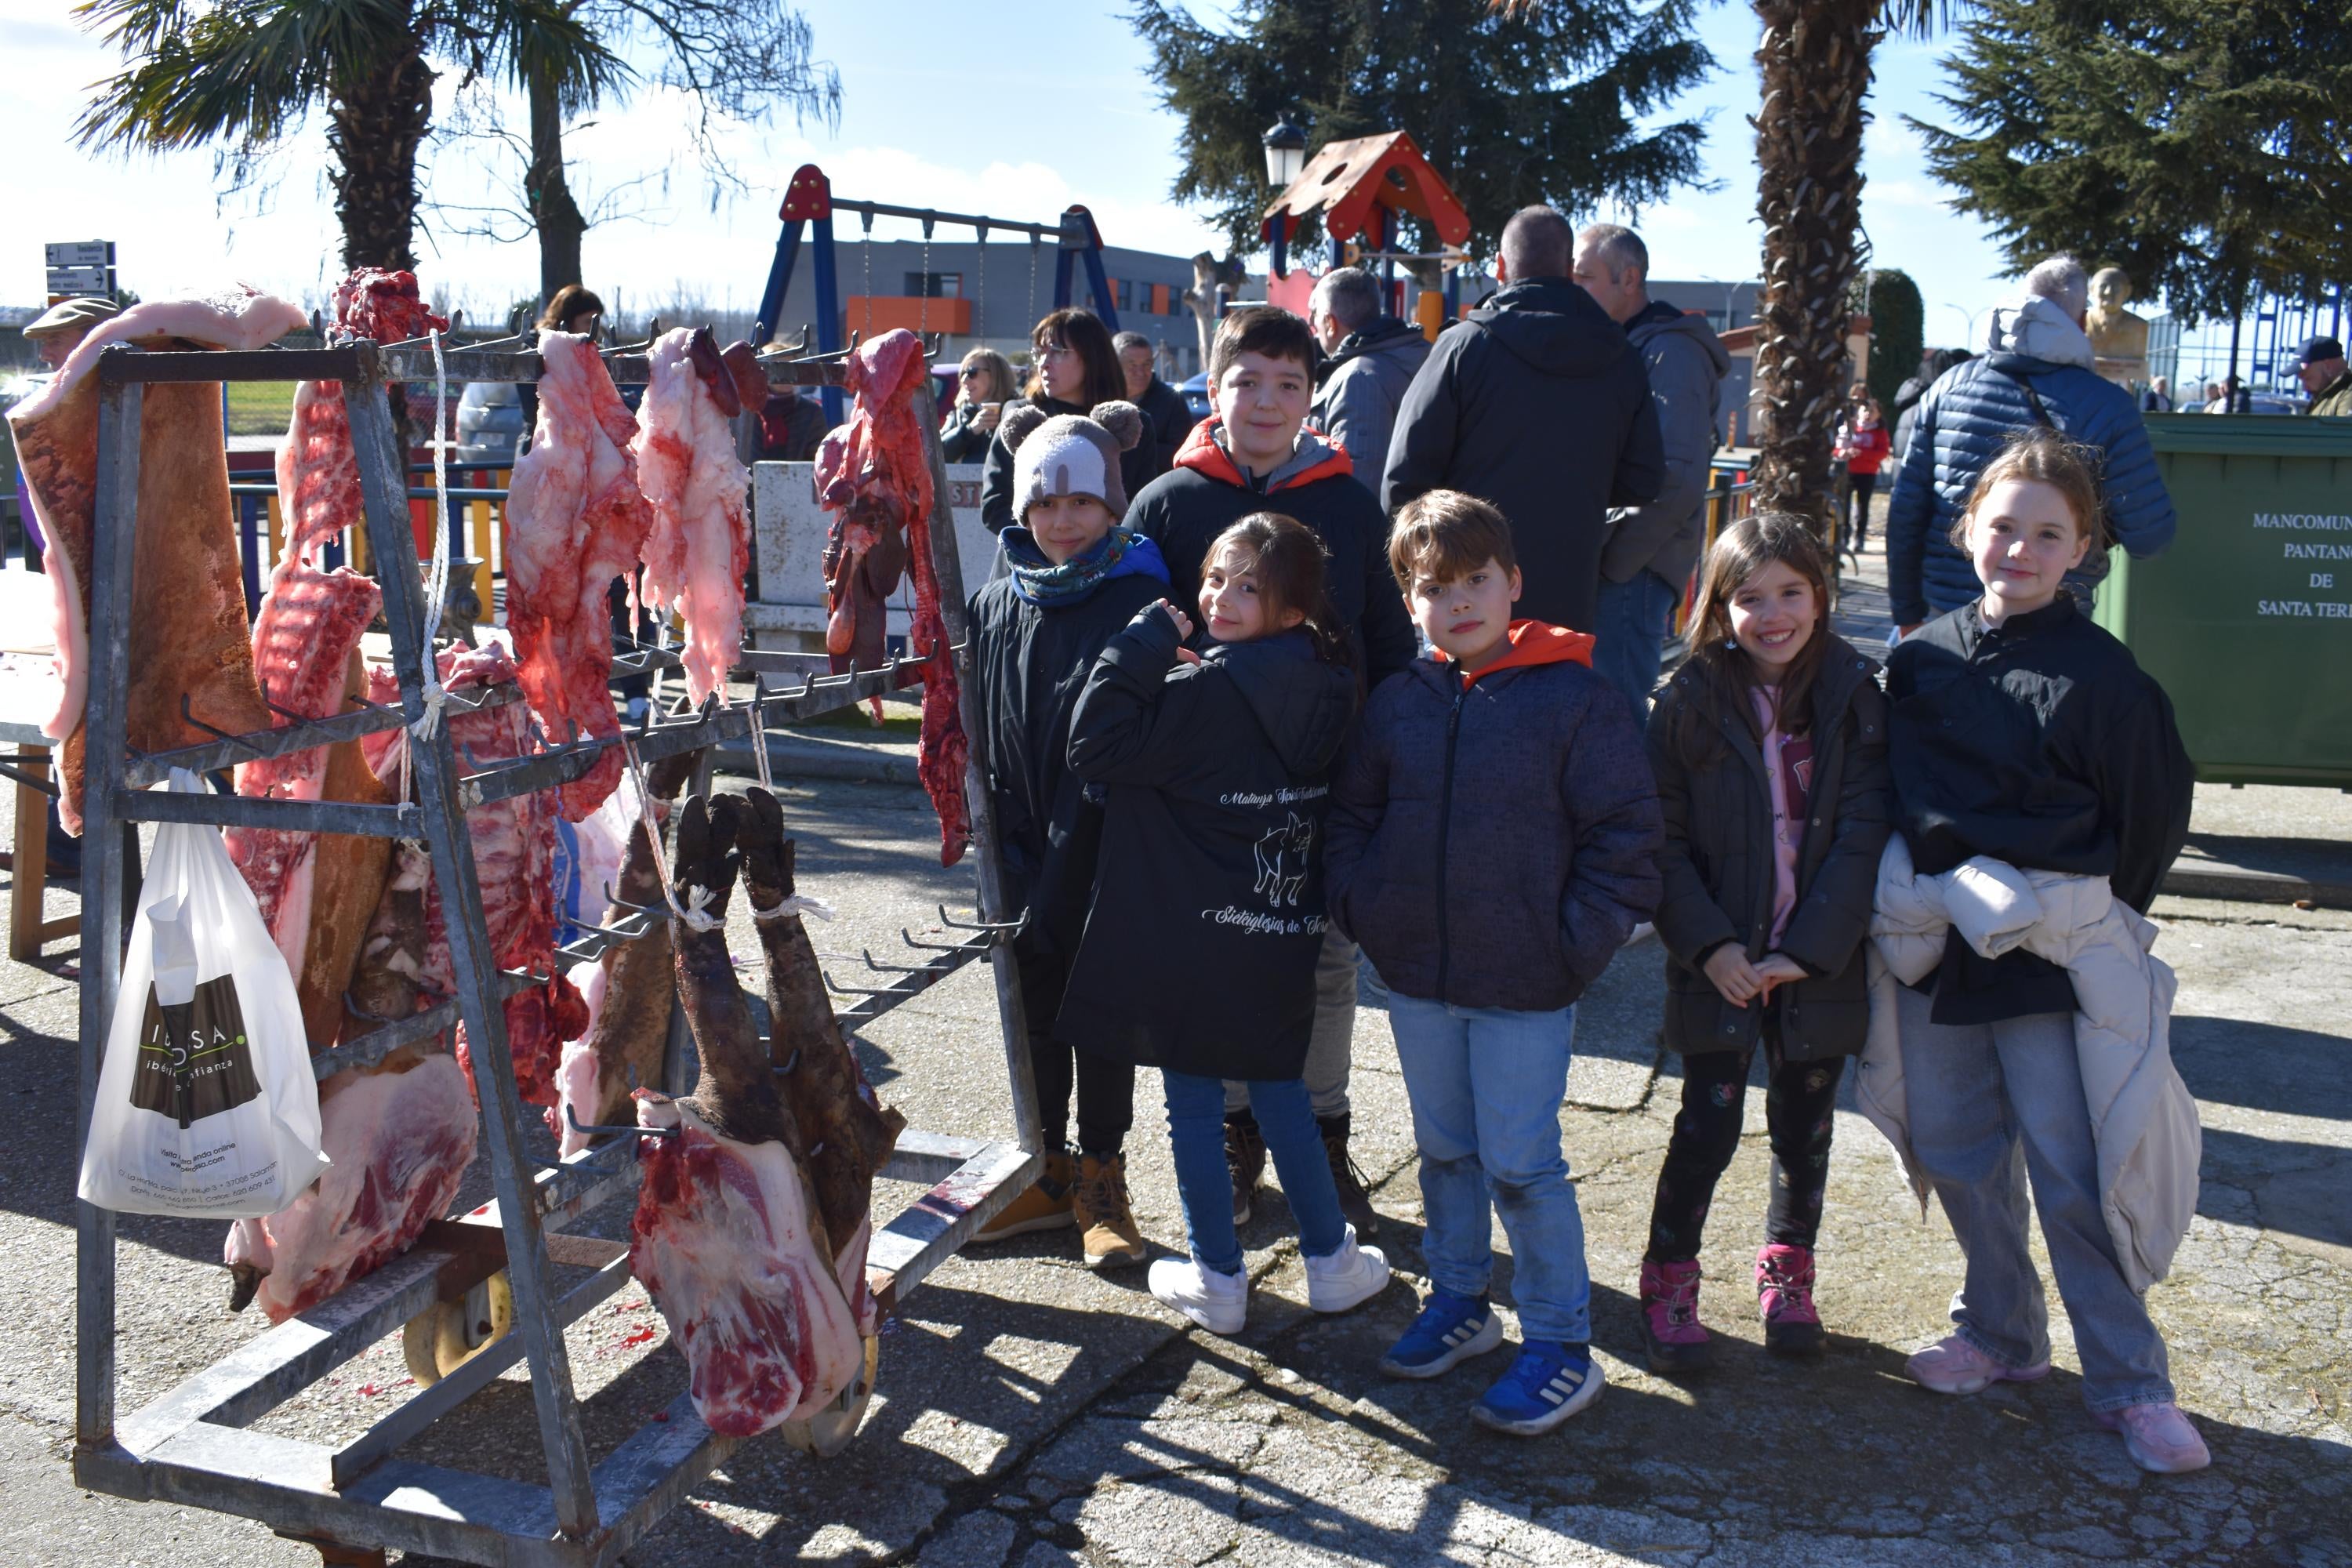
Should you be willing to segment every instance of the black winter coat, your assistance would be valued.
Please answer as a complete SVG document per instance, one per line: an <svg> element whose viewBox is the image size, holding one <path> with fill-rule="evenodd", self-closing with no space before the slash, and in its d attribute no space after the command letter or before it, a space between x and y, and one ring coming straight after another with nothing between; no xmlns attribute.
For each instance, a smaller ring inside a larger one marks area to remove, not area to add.
<svg viewBox="0 0 2352 1568"><path fill-rule="evenodd" d="M1109 644L1087 681L1070 732L1070 767L1107 794L1102 845L1092 903L1060 1015L1057 1036L1078 1048L1118 1060L1237 1080L1297 1079L1302 1071L1316 1005L1314 973L1326 924L1318 842L1328 799L1327 771L1354 714L1353 674L1317 658L1304 632L1213 648L1198 665L1179 664L1176 626L1162 610L1144 611Z"/></svg>
<svg viewBox="0 0 2352 1568"><path fill-rule="evenodd" d="M2194 774L2164 690L2141 670L2125 646L2078 611L2063 592L2051 605L1989 628L1974 602L1931 621L1894 650L1887 666L1892 771L1898 824L1920 875L1938 875L1979 854L2027 868L2108 878L2116 897L2144 913L2187 837ZM1936 1022L1969 1025L2075 1006L2066 972L2021 950L1988 963L1961 942L1951 942L1936 981Z"/></svg>
<svg viewBox="0 0 2352 1568"><path fill-rule="evenodd" d="M1659 865L1664 890L1654 921L1668 956L1664 1043L1677 1053L1747 1050L1757 1042L1764 1019L1763 1003L1737 1007L1725 1001L1699 966L1718 946L1737 942L1752 962L1767 952L1776 888L1770 794L1761 748L1745 715L1728 710L1702 672L1687 663L1662 689L1649 721L1649 752L1667 828ZM1799 850L1796 907L1778 949L1808 969L1809 978L1775 989L1784 1053L1792 1060L1859 1054L1866 1040L1868 1015L1864 946L1890 814L1886 702L1874 679L1876 664L1832 636L1810 697L1813 756L1807 818ZM1706 725L1723 742L1712 763L1687 767L1671 741L1679 724L1693 721Z"/></svg>
<svg viewBox="0 0 2352 1568"><path fill-rule="evenodd" d="M1622 697L1580 660L1486 668L1465 689L1457 665L1424 658L1374 694L1338 772L1325 866L1334 921L1367 952L1385 983L1402 994L1465 1006L1549 1012L1572 1005L1658 901L1659 808L1640 738Z"/></svg>
<svg viewBox="0 0 2352 1568"><path fill-rule="evenodd" d="M1144 444L1150 451L1150 477L1155 478L1171 470L1176 455L1197 423L1182 394L1155 375L1137 403L1145 416L1147 428ZM1138 493L1130 489L1130 500Z"/></svg>
<svg viewBox="0 0 2352 1568"><path fill-rule="evenodd" d="M981 504L983 523L992 533L1001 533L1004 528L1023 520L1014 512L1013 483L1013 455L1002 437L1003 419L996 432L989 437L983 461ZM1137 447L1120 453L1121 482L1130 502L1150 481L1154 472L1150 434L1147 432ZM1091 407L1042 396L1009 399L1003 407L1005 418L1018 406L1034 405L1050 416L1063 415L1091 416ZM1124 400L1123 388L1118 396Z"/></svg>
<svg viewBox="0 0 2352 1568"><path fill-rule="evenodd" d="M989 782L1009 901L1031 913L1024 939L1041 951L1074 952L1091 894L1101 826L1100 807L1085 800L1085 785L1068 767L1068 733L1079 695L1101 649L1139 611L1166 595L1166 584L1156 577L1139 574L1110 578L1077 603L1041 606L1020 598L1008 576L987 583L970 602L977 750Z"/></svg>
<svg viewBox="0 0 2352 1568"><path fill-rule="evenodd" d="M1158 542L1171 574L1170 600L1193 616L1208 547L1226 527L1257 511L1278 511L1304 523L1321 539L1329 555L1327 585L1335 609L1352 635L1369 690L1413 662L1418 638L1387 559L1387 521L1368 491L1352 479L1349 455L1309 430L1301 433L1293 462L1253 484L1216 440L1218 422L1212 417L1194 428L1171 473L1153 480L1136 500L1122 525Z"/></svg>
<svg viewBox="0 0 2352 1568"><path fill-rule="evenodd" d="M973 402L959 402L953 405L943 423L940 437L942 460L950 464L983 462L993 439L993 431L982 431L973 425L982 405Z"/></svg>
<svg viewBox="0 0 2352 1568"><path fill-rule="evenodd" d="M1463 490L1496 505L1509 521L1526 587L1516 614L1581 631L1593 630L1608 510L1655 500L1667 479L1662 433L1641 353L1584 290L1567 279L1537 279L1506 288L1441 337L1405 393L1391 439L1381 503L1391 517L1403 502L1433 489Z"/></svg>

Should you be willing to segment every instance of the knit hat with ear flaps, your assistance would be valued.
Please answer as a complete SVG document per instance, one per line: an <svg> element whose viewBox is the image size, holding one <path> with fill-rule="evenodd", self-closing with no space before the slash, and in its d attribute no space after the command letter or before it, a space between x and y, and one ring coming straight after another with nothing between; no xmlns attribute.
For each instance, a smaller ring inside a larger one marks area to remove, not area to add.
<svg viewBox="0 0 2352 1568"><path fill-rule="evenodd" d="M1139 444L1144 426L1143 416L1137 406L1122 400L1096 405L1089 416L1066 415L1048 416L1032 404L1006 410L999 432L1013 456L1013 500L1016 517L1025 517L1030 507L1049 496L1090 495L1101 500L1116 520L1123 518L1129 504L1120 472L1119 453Z"/></svg>

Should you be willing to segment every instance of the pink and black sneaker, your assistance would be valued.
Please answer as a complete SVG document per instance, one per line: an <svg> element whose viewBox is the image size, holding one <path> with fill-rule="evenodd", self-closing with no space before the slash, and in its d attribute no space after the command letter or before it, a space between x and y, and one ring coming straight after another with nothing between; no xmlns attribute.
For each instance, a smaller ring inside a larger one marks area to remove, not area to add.
<svg viewBox="0 0 2352 1568"><path fill-rule="evenodd" d="M1651 1371L1662 1374L1700 1370L1711 1363L1712 1339L1699 1321L1696 1305L1702 1273L1696 1259L1663 1263L1644 1259L1641 1268L1639 1287L1642 1335Z"/></svg>
<svg viewBox="0 0 2352 1568"><path fill-rule="evenodd" d="M1809 1247L1776 1243L1764 1246L1757 1256L1755 1277L1769 1351L1786 1355L1805 1356L1819 1354L1826 1344L1826 1335L1812 1300L1815 1272L1813 1250Z"/></svg>

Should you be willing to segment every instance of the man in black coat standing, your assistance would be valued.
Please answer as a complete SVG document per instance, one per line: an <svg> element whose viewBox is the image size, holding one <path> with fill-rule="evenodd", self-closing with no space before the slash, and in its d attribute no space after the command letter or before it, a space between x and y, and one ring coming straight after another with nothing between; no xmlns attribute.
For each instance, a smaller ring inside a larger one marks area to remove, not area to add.
<svg viewBox="0 0 2352 1568"><path fill-rule="evenodd" d="M1575 231L1559 211L1541 205L1521 209L1505 226L1497 267L1502 289L1442 336L1404 395L1389 450L1381 499L1387 512L1432 489L1467 491L1498 508L1509 521L1525 583L1517 614L1579 630L1592 630L1609 509L1637 506L1658 497L1665 477L1662 434L1643 362L1622 331L1571 278Z"/></svg>
<svg viewBox="0 0 2352 1568"><path fill-rule="evenodd" d="M1159 377L1156 368L1156 352L1150 341L1139 332L1122 331L1113 337L1129 397L1145 415L1146 433L1143 447L1150 455L1150 477L1156 478L1170 471L1175 456L1196 423L1182 395Z"/></svg>

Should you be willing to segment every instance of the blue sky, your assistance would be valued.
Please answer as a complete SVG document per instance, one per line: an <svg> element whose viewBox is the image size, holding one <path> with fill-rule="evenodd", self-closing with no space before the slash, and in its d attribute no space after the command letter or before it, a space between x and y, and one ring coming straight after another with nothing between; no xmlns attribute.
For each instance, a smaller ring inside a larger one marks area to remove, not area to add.
<svg viewBox="0 0 2352 1568"><path fill-rule="evenodd" d="M643 216L591 231L585 280L629 304L682 299L746 306L755 300L775 237L774 201L793 167L816 161L844 195L1042 221L1073 200L1087 204L1111 243L1189 254L1209 237L1167 194L1177 166L1175 127L1144 73L1145 52L1114 5L998 0L991 4L809 2L818 52L840 69L845 100L838 130L791 122L729 129L729 162L753 194L711 201L688 152L683 104L656 93L604 113L571 139L591 191L655 176L621 197ZM281 158L268 199L219 199L210 154L96 158L71 146L68 129L111 56L77 28L61 0L0 0L1 143L10 150L11 244L0 251L0 305L37 301L42 240L114 238L125 284L150 295L238 278L315 302L332 280L337 236L323 172L324 130L314 121ZM2002 262L1979 221L1949 210L1900 113L1934 117L1939 45L1891 40L1883 47L1865 153L1864 220L1880 265L1904 268L1921 284L1932 341L1959 337L1962 311L1978 312L2000 296ZM1751 133L1743 119L1756 102L1753 12L1727 4L1706 13L1702 29L1721 67L1678 110L1708 115L1707 171L1719 185L1633 215L1652 247L1655 277L1749 278L1757 268ZM494 311L536 288L532 247L436 233L428 215L420 269L428 289L477 310ZM483 200L494 155L462 142L435 150L427 186L455 203ZM915 226L882 221L877 237L914 237Z"/></svg>

